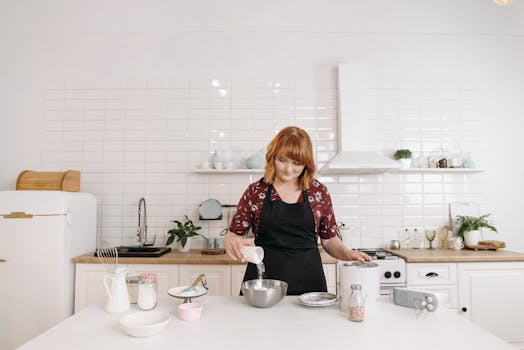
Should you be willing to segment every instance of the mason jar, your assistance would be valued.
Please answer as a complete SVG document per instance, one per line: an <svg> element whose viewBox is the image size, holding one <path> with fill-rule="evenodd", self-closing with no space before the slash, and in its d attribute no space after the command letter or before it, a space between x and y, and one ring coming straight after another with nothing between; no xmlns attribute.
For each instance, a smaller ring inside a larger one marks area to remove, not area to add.
<svg viewBox="0 0 524 350"><path fill-rule="evenodd" d="M156 307L157 303L157 275L154 273L145 273L138 276L138 308L141 310L150 310Z"/></svg>

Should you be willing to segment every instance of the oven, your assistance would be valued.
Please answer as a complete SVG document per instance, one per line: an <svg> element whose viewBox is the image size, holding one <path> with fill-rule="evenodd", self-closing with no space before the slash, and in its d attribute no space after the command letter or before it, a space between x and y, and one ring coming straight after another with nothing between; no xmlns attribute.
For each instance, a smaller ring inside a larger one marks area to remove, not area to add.
<svg viewBox="0 0 524 350"><path fill-rule="evenodd" d="M358 248L357 250L366 253L371 257L373 262L379 265L380 271L380 295L391 295L394 287L406 287L406 265L403 259L381 248Z"/></svg>

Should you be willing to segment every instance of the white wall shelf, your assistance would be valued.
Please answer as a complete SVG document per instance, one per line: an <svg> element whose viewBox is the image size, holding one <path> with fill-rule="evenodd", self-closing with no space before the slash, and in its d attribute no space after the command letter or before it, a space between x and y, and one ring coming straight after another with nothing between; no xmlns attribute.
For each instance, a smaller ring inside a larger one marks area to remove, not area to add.
<svg viewBox="0 0 524 350"><path fill-rule="evenodd" d="M484 172L484 169L474 168L408 168L406 169L400 169L391 171L391 173L455 173L459 174L472 173L477 173ZM195 169L194 173L198 174L209 175L238 174L263 174L265 169L199 169ZM366 175L367 173L361 171L360 175ZM372 175L372 172L368 173Z"/></svg>
<svg viewBox="0 0 524 350"><path fill-rule="evenodd" d="M484 171L483 169L473 168L409 168L405 169L400 169L392 172L399 173L479 173Z"/></svg>
<svg viewBox="0 0 524 350"><path fill-rule="evenodd" d="M199 174L215 175L230 174L260 174L264 173L264 169L210 169L196 169L195 168L194 173Z"/></svg>

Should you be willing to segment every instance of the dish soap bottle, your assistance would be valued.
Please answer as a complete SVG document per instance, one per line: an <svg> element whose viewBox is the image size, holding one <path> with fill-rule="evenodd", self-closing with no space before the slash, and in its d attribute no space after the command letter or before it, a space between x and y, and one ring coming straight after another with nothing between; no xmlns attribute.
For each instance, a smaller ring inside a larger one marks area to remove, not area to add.
<svg viewBox="0 0 524 350"><path fill-rule="evenodd" d="M360 322L364 320L365 316L365 298L360 284L351 284L351 294L349 300L349 318L351 321Z"/></svg>

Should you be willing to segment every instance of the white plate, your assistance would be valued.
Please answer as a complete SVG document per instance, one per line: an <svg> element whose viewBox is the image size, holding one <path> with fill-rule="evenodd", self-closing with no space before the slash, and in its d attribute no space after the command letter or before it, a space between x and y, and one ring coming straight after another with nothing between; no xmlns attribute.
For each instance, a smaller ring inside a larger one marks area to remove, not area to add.
<svg viewBox="0 0 524 350"><path fill-rule="evenodd" d="M200 286L193 287L196 289L194 289L183 292L183 290L190 287L191 286L180 286L178 287L171 288L167 291L169 295L177 298L189 298L198 297L206 294L208 290Z"/></svg>
<svg viewBox="0 0 524 350"><path fill-rule="evenodd" d="M171 317L168 313L160 311L150 311L146 312L140 311L124 316L120 320L120 324L125 333L134 337L147 337L158 333L164 329L169 324Z"/></svg>
<svg viewBox="0 0 524 350"><path fill-rule="evenodd" d="M208 199L201 204L199 208L200 217L203 219L217 219L221 217L222 213L222 206L220 202L218 200L214 199Z"/></svg>
<svg viewBox="0 0 524 350"><path fill-rule="evenodd" d="M311 293L306 293L299 296L299 301L302 305L309 306L316 306L314 307L322 306L326 306L331 305L337 302L337 296L333 294L325 292L309 292Z"/></svg>

